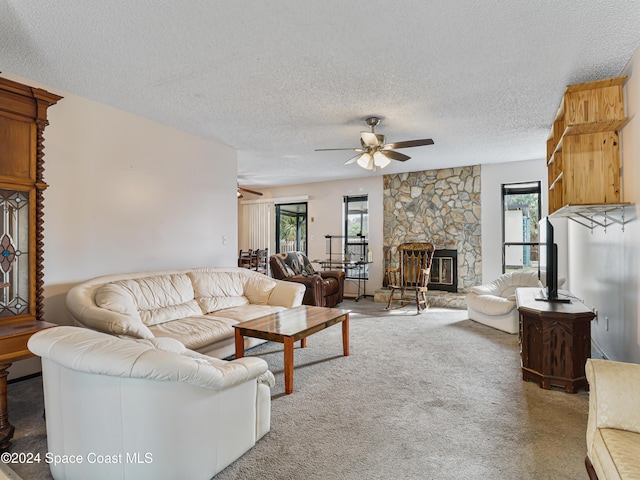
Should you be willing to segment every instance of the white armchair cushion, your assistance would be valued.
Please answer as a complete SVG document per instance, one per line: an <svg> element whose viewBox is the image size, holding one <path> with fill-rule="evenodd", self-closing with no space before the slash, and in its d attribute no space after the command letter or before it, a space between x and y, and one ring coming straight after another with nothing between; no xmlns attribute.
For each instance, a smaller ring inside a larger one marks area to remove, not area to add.
<svg viewBox="0 0 640 480"><path fill-rule="evenodd" d="M468 306L487 315L503 315L512 311L516 305L516 301L498 296L490 295L467 295L466 300Z"/></svg>

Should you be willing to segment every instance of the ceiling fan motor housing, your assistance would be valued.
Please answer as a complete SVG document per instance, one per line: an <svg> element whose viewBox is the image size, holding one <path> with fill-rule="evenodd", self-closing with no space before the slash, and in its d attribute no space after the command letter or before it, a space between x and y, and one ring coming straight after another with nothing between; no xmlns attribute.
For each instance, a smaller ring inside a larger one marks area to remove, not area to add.
<svg viewBox="0 0 640 480"><path fill-rule="evenodd" d="M366 123L372 128L372 132L373 132L375 127L379 124L381 120L379 117L373 116L372 117L368 117L366 120Z"/></svg>

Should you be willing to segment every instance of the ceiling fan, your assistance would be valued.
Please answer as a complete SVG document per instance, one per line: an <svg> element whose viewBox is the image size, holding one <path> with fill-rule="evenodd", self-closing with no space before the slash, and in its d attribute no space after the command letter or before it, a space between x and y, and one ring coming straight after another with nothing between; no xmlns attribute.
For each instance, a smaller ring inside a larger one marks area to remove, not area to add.
<svg viewBox="0 0 640 480"><path fill-rule="evenodd" d="M390 164L391 160L395 160L404 162L412 157L395 151L397 149L431 145L435 142L431 139L421 139L397 142L393 143L385 143L385 136L375 132L375 128L382 120L378 117L373 116L367 118L366 122L371 128L371 132L362 131L360 141L362 147L352 148L342 148L316 149L316 151L327 151L350 150L357 152L359 154L346 161L345 165L356 162L364 169L375 171L376 167L383 168Z"/></svg>
<svg viewBox="0 0 640 480"><path fill-rule="evenodd" d="M249 193L254 195L261 196L263 195L263 193L245 188L238 185L237 186L237 198L243 198L243 197L242 193Z"/></svg>

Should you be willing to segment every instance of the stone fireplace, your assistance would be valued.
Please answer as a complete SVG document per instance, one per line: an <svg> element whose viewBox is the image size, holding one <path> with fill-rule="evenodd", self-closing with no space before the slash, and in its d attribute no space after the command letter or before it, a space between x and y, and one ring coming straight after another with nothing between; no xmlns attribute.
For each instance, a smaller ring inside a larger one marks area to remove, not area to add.
<svg viewBox="0 0 640 480"><path fill-rule="evenodd" d="M431 242L435 248L450 253L455 252L457 266L453 266L453 260L437 260L437 273L438 289L446 286L448 292L467 293L471 286L482 284L481 249L481 230L480 175L481 167L477 165L388 175L384 175L384 214L383 225L386 268L397 268L397 245L408 242ZM433 275L436 262L434 256Z"/></svg>

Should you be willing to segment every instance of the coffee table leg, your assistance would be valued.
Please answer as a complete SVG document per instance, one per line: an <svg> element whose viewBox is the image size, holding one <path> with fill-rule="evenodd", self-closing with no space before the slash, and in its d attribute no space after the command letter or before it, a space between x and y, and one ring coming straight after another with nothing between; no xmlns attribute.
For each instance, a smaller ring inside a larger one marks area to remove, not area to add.
<svg viewBox="0 0 640 480"><path fill-rule="evenodd" d="M236 328L235 331L235 354L236 358L242 358L244 355L244 339L243 335L240 334L240 330Z"/></svg>
<svg viewBox="0 0 640 480"><path fill-rule="evenodd" d="M349 315L348 312L345 316L345 318L342 323L343 350L344 357L345 356L349 356Z"/></svg>
<svg viewBox="0 0 640 480"><path fill-rule="evenodd" d="M308 339L304 338L300 340L300 344L301 348L306 348L307 344L307 340Z"/></svg>
<svg viewBox="0 0 640 480"><path fill-rule="evenodd" d="M294 341L292 337L286 337L284 340L284 368L285 390L285 394L291 394L293 391L293 380L294 368L293 364L294 350Z"/></svg>

